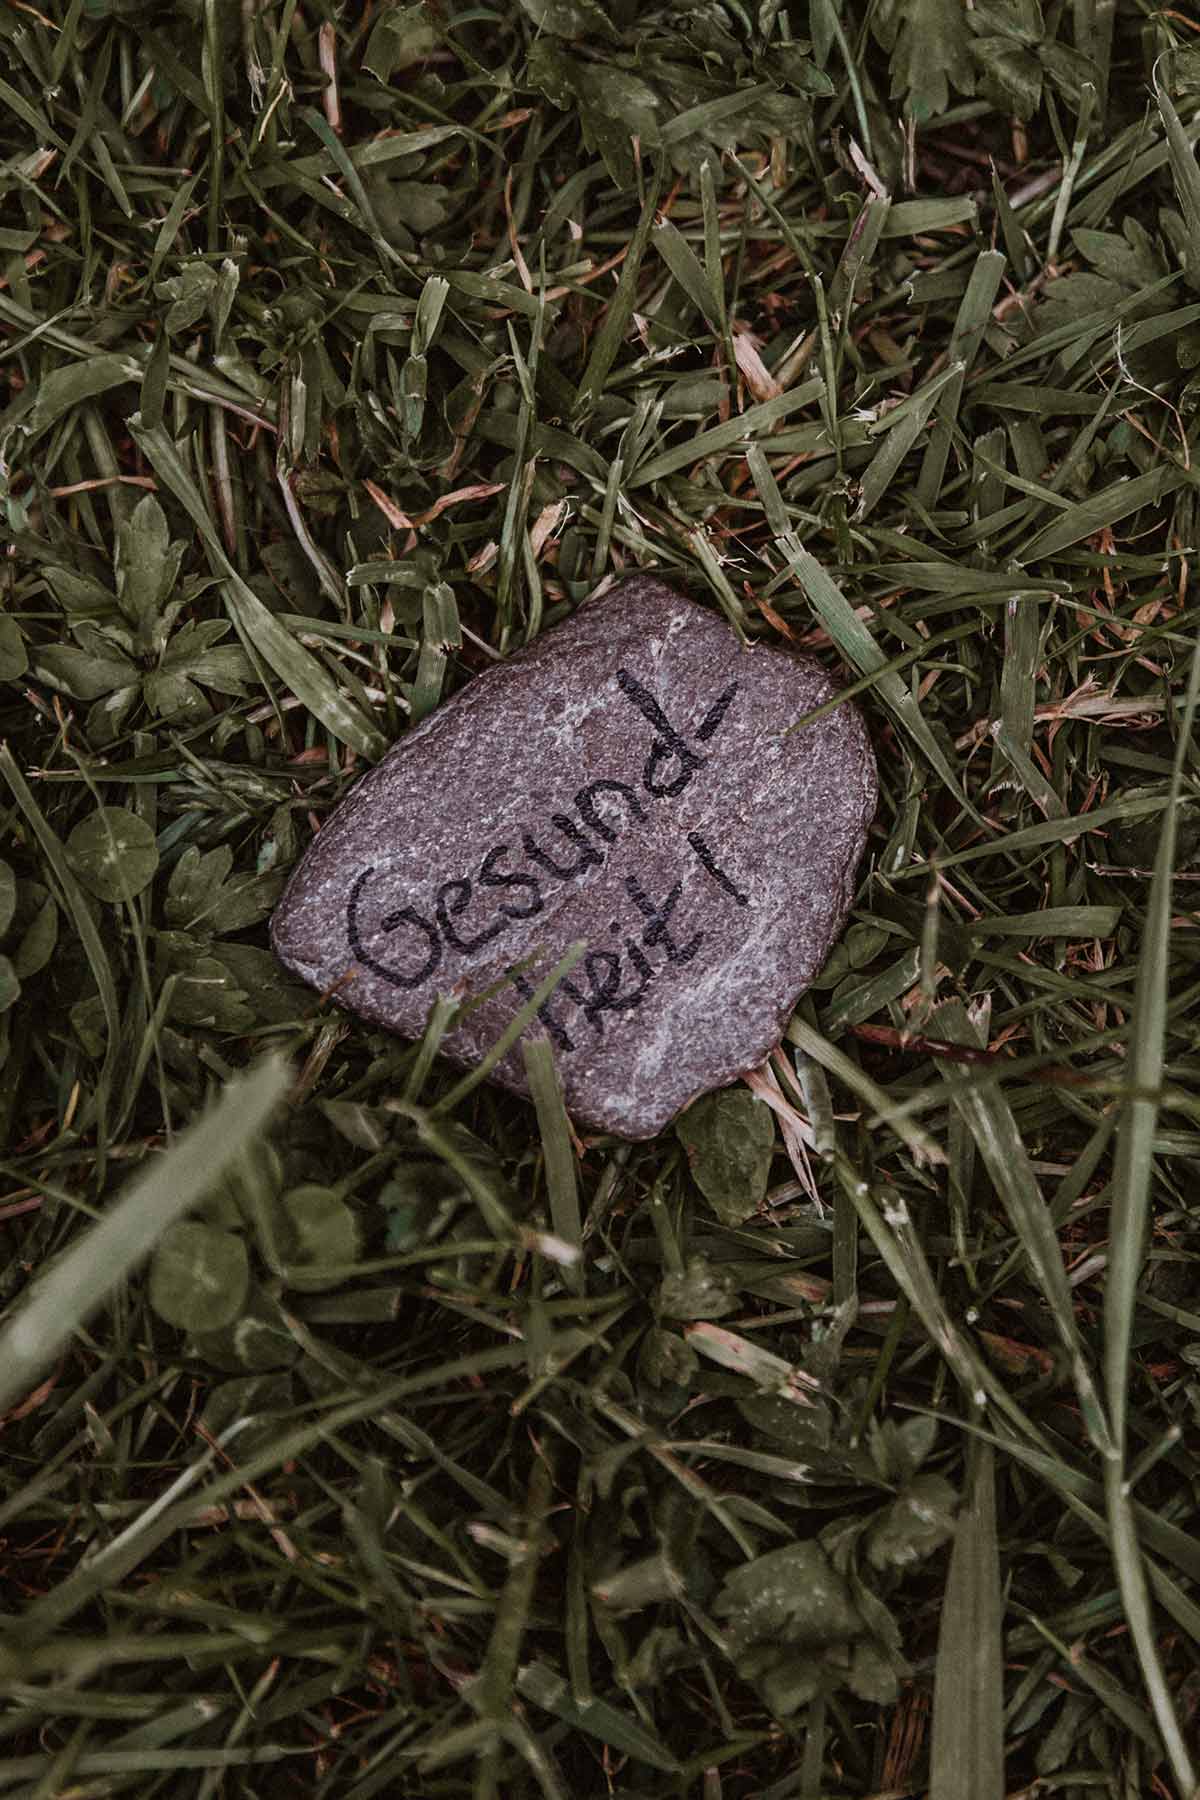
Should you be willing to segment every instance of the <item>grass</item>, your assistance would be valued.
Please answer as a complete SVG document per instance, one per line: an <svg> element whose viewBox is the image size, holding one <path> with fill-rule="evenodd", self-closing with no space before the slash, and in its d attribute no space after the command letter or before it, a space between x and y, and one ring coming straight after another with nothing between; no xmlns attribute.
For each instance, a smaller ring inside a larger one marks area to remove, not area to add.
<svg viewBox="0 0 1200 1800"><path fill-rule="evenodd" d="M16 0L0 17L0 476L4 484L0 755L0 1789L14 1795L697 1796L699 1800L998 1800L1006 1794L1193 1800L1197 1790L1200 1047L1200 759L1196 747L1200 408L1200 28L1187 7L1022 0L660 5L583 0L337 7L324 0ZM264 922L313 829L381 750L490 663L552 626L608 574L659 568L752 639L798 644L838 671L869 717L883 789L851 925L768 1066L647 1145L572 1136L550 1057L529 1048L530 1105L438 1060L448 1002L416 1046L368 1031L281 976Z"/></svg>

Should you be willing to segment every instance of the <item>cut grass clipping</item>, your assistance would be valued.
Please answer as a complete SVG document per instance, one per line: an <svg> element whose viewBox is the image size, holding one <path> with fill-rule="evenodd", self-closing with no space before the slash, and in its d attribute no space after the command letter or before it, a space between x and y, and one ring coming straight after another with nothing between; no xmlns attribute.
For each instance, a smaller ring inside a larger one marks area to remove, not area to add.
<svg viewBox="0 0 1200 1800"><path fill-rule="evenodd" d="M1200 766L1196 746L1200 427L1200 33L1189 8L1027 0L652 5L584 0L336 7L324 0L45 0L0 12L0 474L6 554L0 625L0 1787L12 1795L701 1796L703 1800L997 1800L1014 1792L1195 1800L1200 1689L1200 1214ZM653 567L725 616L743 637L816 653L867 712L884 788L851 924L771 1061L646 1145L575 1136L545 1046L526 1046L530 1105L439 1059L455 1003L439 1001L416 1045L373 1033L282 977L264 930L287 873L352 781L409 727L621 570Z"/></svg>

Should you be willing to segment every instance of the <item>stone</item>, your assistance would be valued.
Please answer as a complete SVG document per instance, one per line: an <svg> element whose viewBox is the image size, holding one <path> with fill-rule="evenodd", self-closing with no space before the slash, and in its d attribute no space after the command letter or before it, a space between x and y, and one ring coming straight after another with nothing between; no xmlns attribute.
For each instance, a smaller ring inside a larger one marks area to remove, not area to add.
<svg viewBox="0 0 1200 1800"><path fill-rule="evenodd" d="M838 693L818 663L769 645L744 646L728 624L650 575L635 575L581 606L570 619L473 681L397 743L324 825L292 877L271 922L273 949L287 968L362 1018L407 1036L419 1037L437 994L465 1001L442 1045L445 1055L472 1067L575 942L587 947L527 1030L550 1039L568 1108L577 1123L632 1139L652 1137L695 1097L763 1063L843 927L877 796L875 762L860 713L844 702L796 731L794 722ZM494 1069L493 1078L519 1093L528 1093L519 1042Z"/></svg>

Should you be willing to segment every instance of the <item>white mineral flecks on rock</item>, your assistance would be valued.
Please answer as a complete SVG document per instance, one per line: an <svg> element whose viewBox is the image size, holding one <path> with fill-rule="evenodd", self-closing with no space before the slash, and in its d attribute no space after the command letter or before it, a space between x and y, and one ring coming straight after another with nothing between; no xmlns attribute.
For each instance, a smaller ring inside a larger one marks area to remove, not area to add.
<svg viewBox="0 0 1200 1800"><path fill-rule="evenodd" d="M470 1000L494 986L499 991L457 1020L442 1049L465 1067L477 1062L574 942L587 948L528 1029L550 1038L569 1110L579 1123L636 1139L655 1135L694 1097L763 1062L841 930L877 797L875 761L860 713L846 702L796 731L788 728L838 691L819 664L770 646L744 647L729 625L650 576L632 576L507 661L482 674L399 742L324 825L291 880L271 924L274 951L289 969L364 1019L418 1037L437 994ZM496 1068L494 1078L518 1092L527 1092L519 1044Z"/></svg>

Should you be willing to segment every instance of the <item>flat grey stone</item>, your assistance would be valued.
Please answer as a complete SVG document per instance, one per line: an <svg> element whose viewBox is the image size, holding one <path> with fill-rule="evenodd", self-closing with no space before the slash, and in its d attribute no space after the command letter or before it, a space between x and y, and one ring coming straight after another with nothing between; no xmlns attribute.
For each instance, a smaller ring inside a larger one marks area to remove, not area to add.
<svg viewBox="0 0 1200 1800"><path fill-rule="evenodd" d="M575 941L588 948L529 1029L550 1037L570 1113L581 1123L635 1139L652 1136L697 1095L763 1062L842 929L877 795L874 759L860 714L846 702L798 731L787 727L838 691L819 664L770 646L743 647L729 625L652 577L637 575L581 607L571 619L473 681L391 749L325 824L295 872L271 922L273 948L286 967L363 1018L415 1038L439 992L467 1001L499 983L499 991L458 1020L442 1047L459 1064L473 1066ZM527 1093L519 1043L494 1072L503 1085Z"/></svg>

